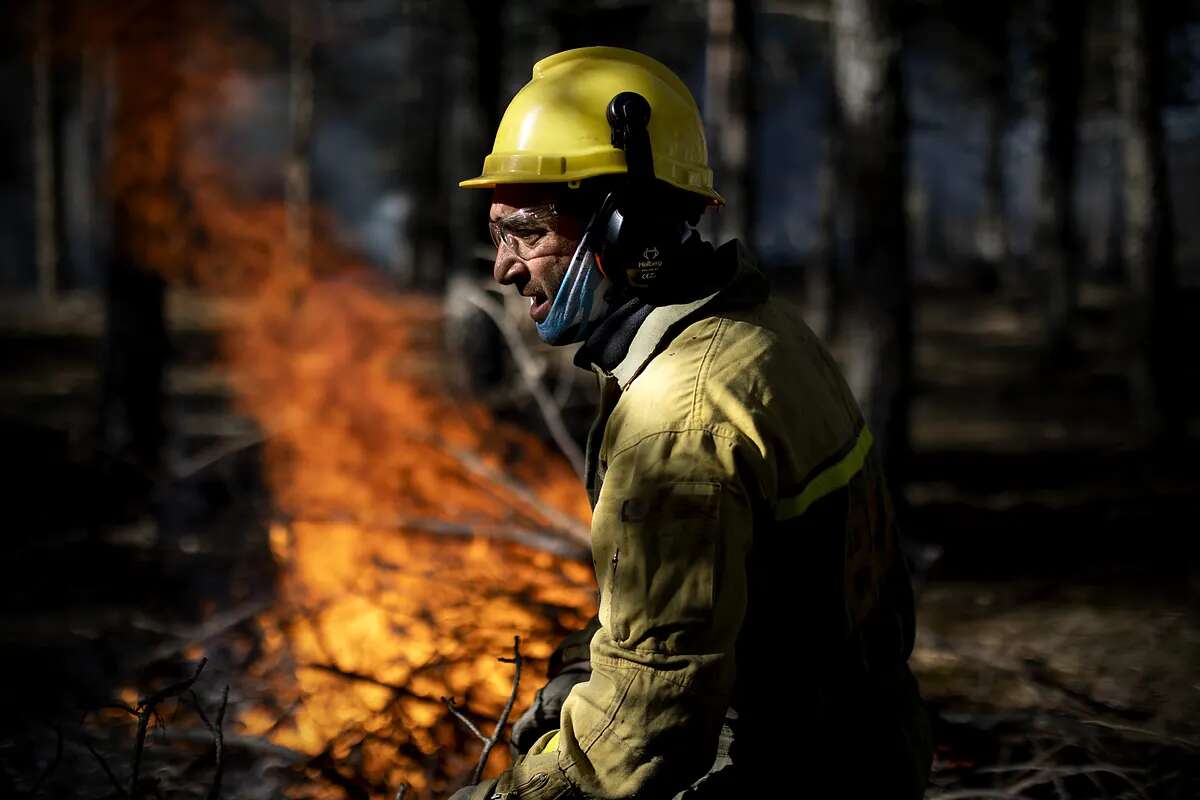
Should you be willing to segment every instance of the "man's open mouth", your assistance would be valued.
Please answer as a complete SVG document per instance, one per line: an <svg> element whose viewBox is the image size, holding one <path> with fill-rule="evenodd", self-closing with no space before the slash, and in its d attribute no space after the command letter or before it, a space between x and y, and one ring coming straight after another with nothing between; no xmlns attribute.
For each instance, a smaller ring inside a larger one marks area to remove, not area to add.
<svg viewBox="0 0 1200 800"><path fill-rule="evenodd" d="M540 291L536 291L529 296L530 306L529 313L531 318L536 322L543 322L547 316L550 309L551 302L549 297Z"/></svg>

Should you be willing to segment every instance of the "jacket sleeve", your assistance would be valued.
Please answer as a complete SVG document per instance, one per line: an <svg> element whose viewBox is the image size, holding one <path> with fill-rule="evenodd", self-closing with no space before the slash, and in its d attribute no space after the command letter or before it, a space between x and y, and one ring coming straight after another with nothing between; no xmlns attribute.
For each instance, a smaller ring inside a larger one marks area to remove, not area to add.
<svg viewBox="0 0 1200 800"><path fill-rule="evenodd" d="M737 472L736 441L704 430L658 432L613 455L592 520L592 550L600 592L600 628L591 641L592 678L574 687L563 708L557 746L557 772L585 797L610 798L671 796L701 776L713 763L723 718L730 701L735 675L735 645L746 607L746 560L752 532L752 504Z"/></svg>

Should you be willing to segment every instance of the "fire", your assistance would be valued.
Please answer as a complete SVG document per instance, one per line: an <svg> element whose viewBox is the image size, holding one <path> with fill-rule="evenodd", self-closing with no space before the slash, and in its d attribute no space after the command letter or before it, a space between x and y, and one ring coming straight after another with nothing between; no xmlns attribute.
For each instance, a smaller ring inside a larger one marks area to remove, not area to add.
<svg viewBox="0 0 1200 800"><path fill-rule="evenodd" d="M226 343L230 375L242 408L267 427L267 473L282 519L271 529L271 549L283 568L278 605L261 617L263 654L254 667L255 676L269 686L269 702L242 710L243 729L329 765L313 778L328 780L344 761L372 780L370 791L384 797L403 781L417 790L443 789L429 777L467 773L480 748L454 724L439 698L450 695L485 717L496 718L511 688L511 668L497 662L520 634L529 665L517 708L528 706L554 642L566 631L582 627L595 608L591 566L484 536L464 535L514 529L544 532L573 519L576 532L587 521L587 505L571 468L531 436L489 417L483 409L448 399L410 369L421 353L414 340L435 321L430 298L392 296L359 274L354 280L314 281L299 298L267 281L247 300ZM318 780L307 789L322 798L328 789Z"/></svg>
<svg viewBox="0 0 1200 800"><path fill-rule="evenodd" d="M450 694L486 719L495 719L511 689L512 668L495 660L510 651L513 634L522 636L522 655L540 667L562 630L582 626L591 607L591 569L575 562L562 562L544 553L482 539L453 541L341 523L299 523L272 529L272 547L285 570L280 603L260 619L265 653L255 664L255 676L271 685L270 704L247 708L239 718L244 731L316 758L327 752L334 763L360 758L356 773L372 779L371 792L388 797L404 781L417 790L445 789L431 784L429 764L436 761L445 775L465 774L480 750L451 720L439 698ZM518 708L528 704L542 676L533 668L522 683ZM339 797L317 782L294 796ZM492 771L503 765L498 757Z"/></svg>
<svg viewBox="0 0 1200 800"><path fill-rule="evenodd" d="M287 250L283 202L244 199L212 140L221 120L248 106L234 38L196 3L168 19L162 37L187 36L186 47L117 41L117 48L147 48L122 62L132 85L149 71L173 69L172 52L187 53L182 67L144 109L121 116L124 141L151 143L155 173L143 181L137 159L117 159L113 180L122 207L151 246L140 260L171 279L236 298L222 342L222 356L239 410L256 419L265 433L266 472L276 519L270 530L270 546L281 568L276 605L256 619L259 633L236 710L239 733L268 740L305 766L309 780L292 792L295 797L342 797L349 793L391 798L402 781L427 796L470 770L480 747L456 725L439 699L450 695L480 717L496 716L511 690L512 667L498 662L519 634L527 667L517 708L528 706L554 642L566 631L581 627L595 609L591 566L504 540L551 535L581 545L590 511L572 469L514 421L497 421L483 408L447 394L436 333L440 320L437 298L399 295L333 242L317 208L308 264L295 263ZM164 174L167 161L177 165L177 175ZM142 181L155 191L131 191Z"/></svg>

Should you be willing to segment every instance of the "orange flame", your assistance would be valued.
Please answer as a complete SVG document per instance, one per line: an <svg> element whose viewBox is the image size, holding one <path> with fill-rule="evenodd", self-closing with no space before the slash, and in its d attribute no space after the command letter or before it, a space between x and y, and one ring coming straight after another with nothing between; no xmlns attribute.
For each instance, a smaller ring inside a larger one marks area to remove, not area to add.
<svg viewBox="0 0 1200 800"><path fill-rule="evenodd" d="M187 20L187 66L154 108L123 116L125 141L149 143L154 191L141 191L137 159L117 159L114 182L146 248L135 256L164 274L239 299L221 346L238 407L266 430L266 475L281 519L270 531L271 548L282 568L277 604L259 618L261 646L245 680L259 682L258 700L238 707L240 729L306 757L312 781L293 790L296 797L340 797L339 784L355 780L374 796L391 797L402 780L421 793L445 790L452 776L465 774L479 750L440 704L440 696L454 696L478 714L496 716L511 688L511 668L495 662L520 634L528 664L517 709L527 706L556 637L582 625L595 608L591 567L514 544L462 535L510 529L545 531L571 520L584 529L590 512L571 467L519 427L495 420L484 408L445 395L437 333L440 317L437 298L398 295L321 233L319 213L310 256L318 269L290 262L281 202L243 202L232 189L227 169L203 147L203 136L229 109L240 66L230 37L209 18ZM167 149L181 153L177 178L188 214L162 190ZM166 57L159 46L123 67L126 78Z"/></svg>

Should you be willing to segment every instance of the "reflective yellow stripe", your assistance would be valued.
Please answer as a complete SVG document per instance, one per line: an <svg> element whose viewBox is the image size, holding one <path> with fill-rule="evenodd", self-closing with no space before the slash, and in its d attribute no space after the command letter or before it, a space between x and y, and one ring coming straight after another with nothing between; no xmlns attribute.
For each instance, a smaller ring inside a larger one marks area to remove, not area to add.
<svg viewBox="0 0 1200 800"><path fill-rule="evenodd" d="M557 750L559 739L559 731L555 731L544 747L541 752L544 753L556 752Z"/></svg>
<svg viewBox="0 0 1200 800"><path fill-rule="evenodd" d="M780 501L776 509L775 519L779 521L793 518L801 515L815 502L848 484L853 477L862 469L867 455L873 443L873 439L868 428L864 426L854 446L846 456L817 475L811 480L800 494Z"/></svg>

